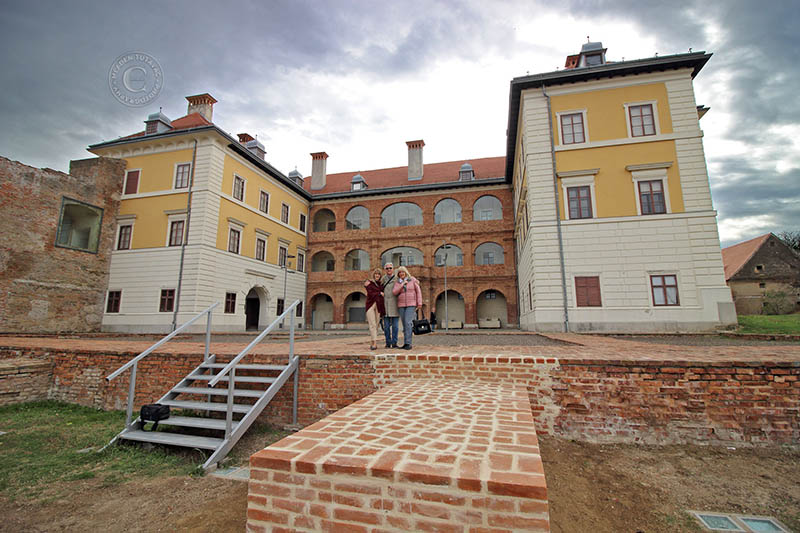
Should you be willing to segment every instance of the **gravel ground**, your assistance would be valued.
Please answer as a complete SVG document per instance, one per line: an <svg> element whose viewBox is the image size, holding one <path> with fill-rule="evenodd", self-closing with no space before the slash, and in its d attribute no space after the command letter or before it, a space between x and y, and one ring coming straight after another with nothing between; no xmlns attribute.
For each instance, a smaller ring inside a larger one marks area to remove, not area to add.
<svg viewBox="0 0 800 533"><path fill-rule="evenodd" d="M751 339L743 337L730 337L719 335L612 335L611 338L630 341L669 345L694 346L742 346L789 345L800 346L800 341L784 340L769 340Z"/></svg>

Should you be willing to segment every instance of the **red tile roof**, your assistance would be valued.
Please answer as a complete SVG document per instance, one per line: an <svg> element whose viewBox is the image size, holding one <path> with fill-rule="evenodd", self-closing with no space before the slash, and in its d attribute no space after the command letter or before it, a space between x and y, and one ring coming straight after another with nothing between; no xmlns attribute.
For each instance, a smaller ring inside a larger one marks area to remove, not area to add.
<svg viewBox="0 0 800 533"><path fill-rule="evenodd" d="M190 114L171 121L172 129L171 131L177 131L202 126L212 125L212 122L209 121L204 117L198 113L192 113ZM120 139L125 139L139 137L146 135L144 130L130 135L121 137Z"/></svg>
<svg viewBox="0 0 800 533"><path fill-rule="evenodd" d="M457 182L459 170L462 164L469 163L473 166L475 179L498 178L505 176L505 157L491 157L485 158L437 163L424 164L423 176L421 180L408 181L408 166L362 171L354 171L327 175L325 188L311 190L311 177L306 177L304 181L304 188L313 194L319 194L349 192L351 188L351 179L357 174L361 174L370 190L409 185L421 185L437 183Z"/></svg>
<svg viewBox="0 0 800 533"><path fill-rule="evenodd" d="M770 237L771 233L769 233L747 241L722 249L722 255L724 268L724 272L726 281L736 274L765 242Z"/></svg>

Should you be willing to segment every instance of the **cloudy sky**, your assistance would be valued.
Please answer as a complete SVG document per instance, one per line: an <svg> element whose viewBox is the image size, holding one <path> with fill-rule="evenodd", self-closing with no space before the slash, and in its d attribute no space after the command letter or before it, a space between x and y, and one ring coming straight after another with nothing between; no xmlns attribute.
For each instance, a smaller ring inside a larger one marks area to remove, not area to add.
<svg viewBox="0 0 800 533"><path fill-rule="evenodd" d="M268 160L285 173L295 168L309 176L311 168L310 152L327 151L329 173L406 165L406 140L424 138L426 163L504 155L509 83L513 77L555 70L590 37L607 47L610 61L705 50L715 54L695 81L696 102L712 107L701 123L723 246L770 231L800 230L800 62L800 11L795 0L686 2L682 1L484 1L444 2L406 0L402 2L305 0L221 2L204 1L62 2L4 0L0 9L0 47L2 91L0 98L0 155L35 166L66 170L70 159L87 158L86 145L142 130L145 117L160 107L169 118L186 114L185 96L209 91L217 100L213 121L229 133L250 132L266 145ZM128 51L143 51L155 57L164 70L164 87L158 98L146 107L126 107L113 98L108 86L108 72L116 57Z"/></svg>

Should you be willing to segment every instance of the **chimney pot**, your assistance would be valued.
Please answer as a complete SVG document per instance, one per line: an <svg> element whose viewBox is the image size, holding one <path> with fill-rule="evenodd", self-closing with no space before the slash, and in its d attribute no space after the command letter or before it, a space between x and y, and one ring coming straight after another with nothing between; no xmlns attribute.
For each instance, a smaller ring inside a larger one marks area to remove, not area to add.
<svg viewBox="0 0 800 533"><path fill-rule="evenodd" d="M199 95L187 96L186 98L189 103L187 111L187 114L198 113L210 122L212 122L213 110L213 106L217 101L209 93L197 94Z"/></svg>
<svg viewBox="0 0 800 533"><path fill-rule="evenodd" d="M408 141L406 143L408 147L408 180L422 180L424 171L423 160L423 148L425 144L421 138L420 140Z"/></svg>
<svg viewBox="0 0 800 533"><path fill-rule="evenodd" d="M311 153L312 159L312 169L311 190L318 190L323 189L326 185L326 161L329 156L324 152L319 152L315 153Z"/></svg>
<svg viewBox="0 0 800 533"><path fill-rule="evenodd" d="M255 140L250 134L246 133L240 133L239 132L238 137L240 144L245 144L250 141Z"/></svg>

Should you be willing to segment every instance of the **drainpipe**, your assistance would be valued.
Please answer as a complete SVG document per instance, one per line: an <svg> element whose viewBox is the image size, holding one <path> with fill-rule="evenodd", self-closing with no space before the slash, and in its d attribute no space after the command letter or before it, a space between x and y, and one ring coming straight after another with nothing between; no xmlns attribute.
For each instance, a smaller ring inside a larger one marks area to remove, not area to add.
<svg viewBox="0 0 800 533"><path fill-rule="evenodd" d="M173 315L172 326L172 332L177 328L177 316L179 311L181 290L185 256L185 250L188 238L191 213L191 204L193 181L195 169L197 142L195 138L194 143L191 166L189 188L187 198L187 209L185 230L185 234L182 240L180 260L178 281L176 293L175 308Z"/></svg>
<svg viewBox="0 0 800 533"><path fill-rule="evenodd" d="M569 322L567 292L562 230L560 216L560 207L557 180L557 173L554 144L551 104L550 98L545 89L544 83L542 86L542 94L546 98L552 163L553 173L553 180L555 204L555 215L557 230L560 265L562 286L562 290L564 321L563 326L564 332L569 332Z"/></svg>

